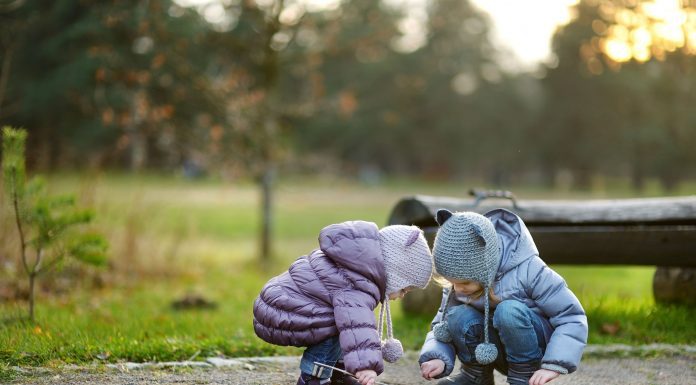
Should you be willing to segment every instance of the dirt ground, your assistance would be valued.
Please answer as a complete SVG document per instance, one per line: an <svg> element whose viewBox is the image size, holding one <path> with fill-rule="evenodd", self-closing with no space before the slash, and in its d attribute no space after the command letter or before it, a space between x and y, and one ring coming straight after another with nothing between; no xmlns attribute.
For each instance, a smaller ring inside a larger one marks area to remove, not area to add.
<svg viewBox="0 0 696 385"><path fill-rule="evenodd" d="M298 373L299 357L272 357L270 358L251 358L231 360L210 360L195 367L173 364L154 364L147 368L137 369L133 366L123 365L116 365L109 367L87 368L70 367L59 370L28 370L11 384L38 384L42 385L55 384L121 384L125 385L146 384L233 384L264 384L295 385ZM572 374L560 377L551 383L555 385L588 385L592 384L641 385L657 384L666 385L696 385L696 360L691 356L661 358L585 358L579 370ZM396 364L387 364L384 374L378 379L390 385L402 385L435 384L423 379L419 373L416 352L409 352ZM496 384L505 384L505 377L496 372Z"/></svg>

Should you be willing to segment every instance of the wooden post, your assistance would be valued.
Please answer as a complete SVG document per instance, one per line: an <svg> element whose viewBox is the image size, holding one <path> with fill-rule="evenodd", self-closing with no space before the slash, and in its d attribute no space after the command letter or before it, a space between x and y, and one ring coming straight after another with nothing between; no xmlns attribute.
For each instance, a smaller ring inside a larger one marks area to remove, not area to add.
<svg viewBox="0 0 696 385"><path fill-rule="evenodd" d="M658 267L654 275L653 282L653 294L656 302L665 303L682 304L696 306L696 268L684 267Z"/></svg>

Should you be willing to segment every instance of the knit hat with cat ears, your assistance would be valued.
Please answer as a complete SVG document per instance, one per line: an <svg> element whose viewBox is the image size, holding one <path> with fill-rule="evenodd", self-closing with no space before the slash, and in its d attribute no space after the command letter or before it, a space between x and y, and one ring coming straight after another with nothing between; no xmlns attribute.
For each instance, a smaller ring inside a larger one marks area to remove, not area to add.
<svg viewBox="0 0 696 385"><path fill-rule="evenodd" d="M380 245L386 273L386 296L398 292L402 289L411 287L425 289L432 276L433 265L431 252L422 230L415 226L391 225L379 230Z"/></svg>
<svg viewBox="0 0 696 385"><path fill-rule="evenodd" d="M425 288L431 279L433 267L431 252L422 230L415 226L391 225L379 230L380 245L386 273L386 290L380 311L379 322L379 337L382 342L382 356L388 363L396 362L403 354L403 348L399 340L393 337L392 324L389 305L389 295L407 288ZM382 341L385 313L387 321L387 339Z"/></svg>
<svg viewBox="0 0 696 385"><path fill-rule="evenodd" d="M493 362L497 356L497 350L494 344L489 343L488 323L489 315L489 292L499 265L501 258L500 242L492 222L482 215L472 212L462 212L454 213L441 208L436 215L436 221L440 226L434 242L433 252L435 268L437 273L448 279L474 281L479 283L483 286L484 308L485 317L484 328L485 342L477 346L475 352L476 360L480 363L485 365ZM434 335L438 340L446 342L451 341L448 323L445 319L433 328ZM449 295L454 295L453 287Z"/></svg>

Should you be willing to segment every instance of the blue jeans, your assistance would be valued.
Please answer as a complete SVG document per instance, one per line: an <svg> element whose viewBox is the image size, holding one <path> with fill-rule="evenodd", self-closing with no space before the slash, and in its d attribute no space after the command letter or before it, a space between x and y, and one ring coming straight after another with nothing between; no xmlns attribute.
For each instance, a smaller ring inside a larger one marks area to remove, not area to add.
<svg viewBox="0 0 696 385"><path fill-rule="evenodd" d="M307 347L302 356L300 364L301 373L312 375L322 379L326 379L331 378L332 370L330 369L315 365L314 362L317 362L331 366L335 366L337 361L342 358L342 352L339 341L339 337L335 336L327 339L315 345Z"/></svg>
<svg viewBox="0 0 696 385"><path fill-rule="evenodd" d="M497 346L498 356L493 364L495 368L503 373L507 373L508 363L523 363L540 361L546 347L546 341L544 335L544 320L520 301L506 300L498 304L489 323L489 341ZM478 344L484 342L484 314L471 306L465 305L460 305L448 309L447 319L457 355L461 362L467 364L476 364L475 355L475 349Z"/></svg>

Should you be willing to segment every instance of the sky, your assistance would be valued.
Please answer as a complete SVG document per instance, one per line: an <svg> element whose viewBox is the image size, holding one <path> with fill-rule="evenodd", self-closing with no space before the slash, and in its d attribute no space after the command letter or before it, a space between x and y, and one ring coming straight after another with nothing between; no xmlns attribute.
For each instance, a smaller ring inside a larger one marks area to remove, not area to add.
<svg viewBox="0 0 696 385"><path fill-rule="evenodd" d="M508 71L534 70L539 63L555 61L551 54L550 43L556 28L569 22L572 16L571 6L576 4L579 0L469 0L478 8L489 14L492 22L491 39L494 45L512 53L512 58L503 55L499 60L502 67ZM430 1L438 0L384 0L388 5L406 7L409 11L411 21L406 23L408 28L402 31L408 36L410 31L413 35L410 40L414 46L418 46L418 36L421 32L417 23L425 18L424 6ZM333 1L331 0L312 0L316 1Z"/></svg>
<svg viewBox="0 0 696 385"><path fill-rule="evenodd" d="M471 0L475 5L489 14L493 20L494 26L491 37L494 43L511 50L522 68L531 68L542 61L552 61L550 45L553 34L558 26L568 23L572 17L571 6L577 3L577 0Z"/></svg>
<svg viewBox="0 0 696 385"><path fill-rule="evenodd" d="M491 16L493 27L491 38L494 44L509 50L514 58L500 63L506 70L532 70L538 63L554 61L550 54L550 42L556 27L567 23L571 17L570 6L578 2L578 0L471 0L471 2ZM425 16L424 7L429 0L384 0L387 4L407 8L410 16L402 23L402 29L406 36L403 42L404 49L415 48L424 40L422 37L423 29L420 23ZM175 0L181 5L198 7L211 22L222 16L218 13L225 12L218 0ZM303 0L309 10L336 7L340 0ZM262 2L272 0L256 0Z"/></svg>

